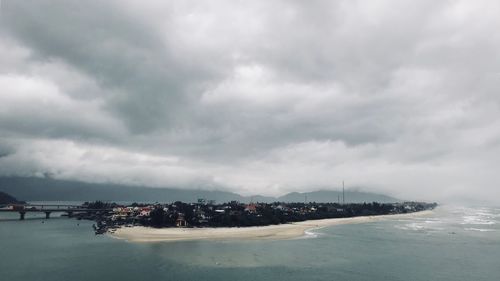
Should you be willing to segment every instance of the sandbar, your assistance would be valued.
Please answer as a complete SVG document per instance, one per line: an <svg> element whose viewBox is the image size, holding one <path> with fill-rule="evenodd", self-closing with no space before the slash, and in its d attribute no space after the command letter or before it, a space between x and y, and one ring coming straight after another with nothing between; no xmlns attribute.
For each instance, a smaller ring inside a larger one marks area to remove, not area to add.
<svg viewBox="0 0 500 281"><path fill-rule="evenodd" d="M434 212L430 210L425 211L403 214L352 217L348 218L336 218L330 219L312 220L275 225L246 227L227 227L179 228L170 227L168 228L156 228L139 226L120 228L113 233L108 234L113 237L132 242L166 242L194 240L278 240L299 238L305 236L306 231L317 229L329 226L373 222L391 219L412 218L410 217L429 215Z"/></svg>

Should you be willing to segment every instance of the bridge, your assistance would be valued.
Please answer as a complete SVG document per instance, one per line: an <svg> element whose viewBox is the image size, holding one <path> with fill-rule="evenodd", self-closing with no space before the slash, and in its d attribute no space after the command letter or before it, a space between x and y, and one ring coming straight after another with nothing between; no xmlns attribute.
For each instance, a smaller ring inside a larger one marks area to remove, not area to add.
<svg viewBox="0 0 500 281"><path fill-rule="evenodd" d="M23 205L10 205L5 208L0 208L0 212L18 212L20 215L20 220L25 220L25 214L29 212L35 213L36 212L41 213L45 213L47 219L49 219L52 212L63 212L68 214L68 217L72 217L74 213L89 213L87 214L96 213L100 213L112 211L112 209L95 209L87 208L83 206L73 205L62 205L40 204L27 204Z"/></svg>

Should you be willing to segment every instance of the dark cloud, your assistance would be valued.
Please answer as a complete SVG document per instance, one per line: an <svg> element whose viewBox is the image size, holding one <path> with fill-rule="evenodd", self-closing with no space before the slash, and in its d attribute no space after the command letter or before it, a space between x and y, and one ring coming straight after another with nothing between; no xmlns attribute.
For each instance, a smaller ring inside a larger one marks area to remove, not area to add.
<svg viewBox="0 0 500 281"><path fill-rule="evenodd" d="M466 196L472 185L476 189L473 195L480 199L491 198L499 194L492 186L499 180L494 168L500 148L499 113L500 59L498 31L500 5L492 1L418 1L357 1L291 1L261 2L227 1L204 3L193 1L152 1L147 3L130 1L2 1L0 52L0 135L13 149L1 154L0 166L3 174L42 175L47 172L56 177L186 187L222 187L246 194L255 193L275 194L335 185L343 179L358 185L404 197L421 198L432 191L436 199Z"/></svg>
<svg viewBox="0 0 500 281"><path fill-rule="evenodd" d="M60 59L91 77L104 89L106 105L128 125L132 132L143 133L174 123L177 116L183 114L182 110L189 97L188 89L212 75L204 70L202 65L195 65L183 56L178 56L171 46L174 42L161 39L162 34L157 34L153 28L128 16L119 6L99 1L74 1L60 2L56 1L24 2L5 1L2 19L5 31L11 36L28 45L33 52L34 60Z"/></svg>

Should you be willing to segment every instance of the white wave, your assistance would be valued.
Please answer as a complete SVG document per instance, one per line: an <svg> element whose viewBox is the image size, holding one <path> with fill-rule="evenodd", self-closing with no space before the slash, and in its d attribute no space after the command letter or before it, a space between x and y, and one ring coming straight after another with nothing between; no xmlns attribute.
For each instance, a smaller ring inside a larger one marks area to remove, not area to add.
<svg viewBox="0 0 500 281"><path fill-rule="evenodd" d="M435 219L429 220L430 219L423 221L428 224L438 224L443 223L443 221Z"/></svg>
<svg viewBox="0 0 500 281"><path fill-rule="evenodd" d="M319 233L316 233L311 230L307 230L305 231L304 231L306 239L307 238L317 238L319 235Z"/></svg>
<svg viewBox="0 0 500 281"><path fill-rule="evenodd" d="M293 239L304 239L317 238L322 235L325 235L322 233L315 232L313 231L318 230L317 227L316 229L312 229L306 230L304 231L304 235Z"/></svg>
<svg viewBox="0 0 500 281"><path fill-rule="evenodd" d="M418 223L408 223L410 224L398 225L394 226L399 229L405 230L420 231L426 230L426 227Z"/></svg>
<svg viewBox="0 0 500 281"><path fill-rule="evenodd" d="M474 228L466 228L463 230L470 231L486 232L491 232L496 230L490 229Z"/></svg>
<svg viewBox="0 0 500 281"><path fill-rule="evenodd" d="M487 218L484 218L484 216L472 215L468 215L470 216L464 216L463 218L463 222L460 224L477 225L492 225L496 224L496 222Z"/></svg>

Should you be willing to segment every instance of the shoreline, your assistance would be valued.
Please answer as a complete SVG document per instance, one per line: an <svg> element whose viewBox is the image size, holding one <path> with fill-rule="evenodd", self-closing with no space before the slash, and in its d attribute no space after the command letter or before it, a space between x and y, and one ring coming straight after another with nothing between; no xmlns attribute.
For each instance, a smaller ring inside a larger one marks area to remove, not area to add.
<svg viewBox="0 0 500 281"><path fill-rule="evenodd" d="M149 242L170 242L181 241L204 240L220 241L225 240L283 240L304 237L308 231L336 225L365 223L381 221L389 219L393 219L413 217L432 214L433 210L425 210L425 211L403 214L384 215L374 216L366 216L312 220L275 225L243 227L191 228L154 228L141 226L137 226L117 229L114 233L108 233L109 236L131 242L138 242L142 243Z"/></svg>

